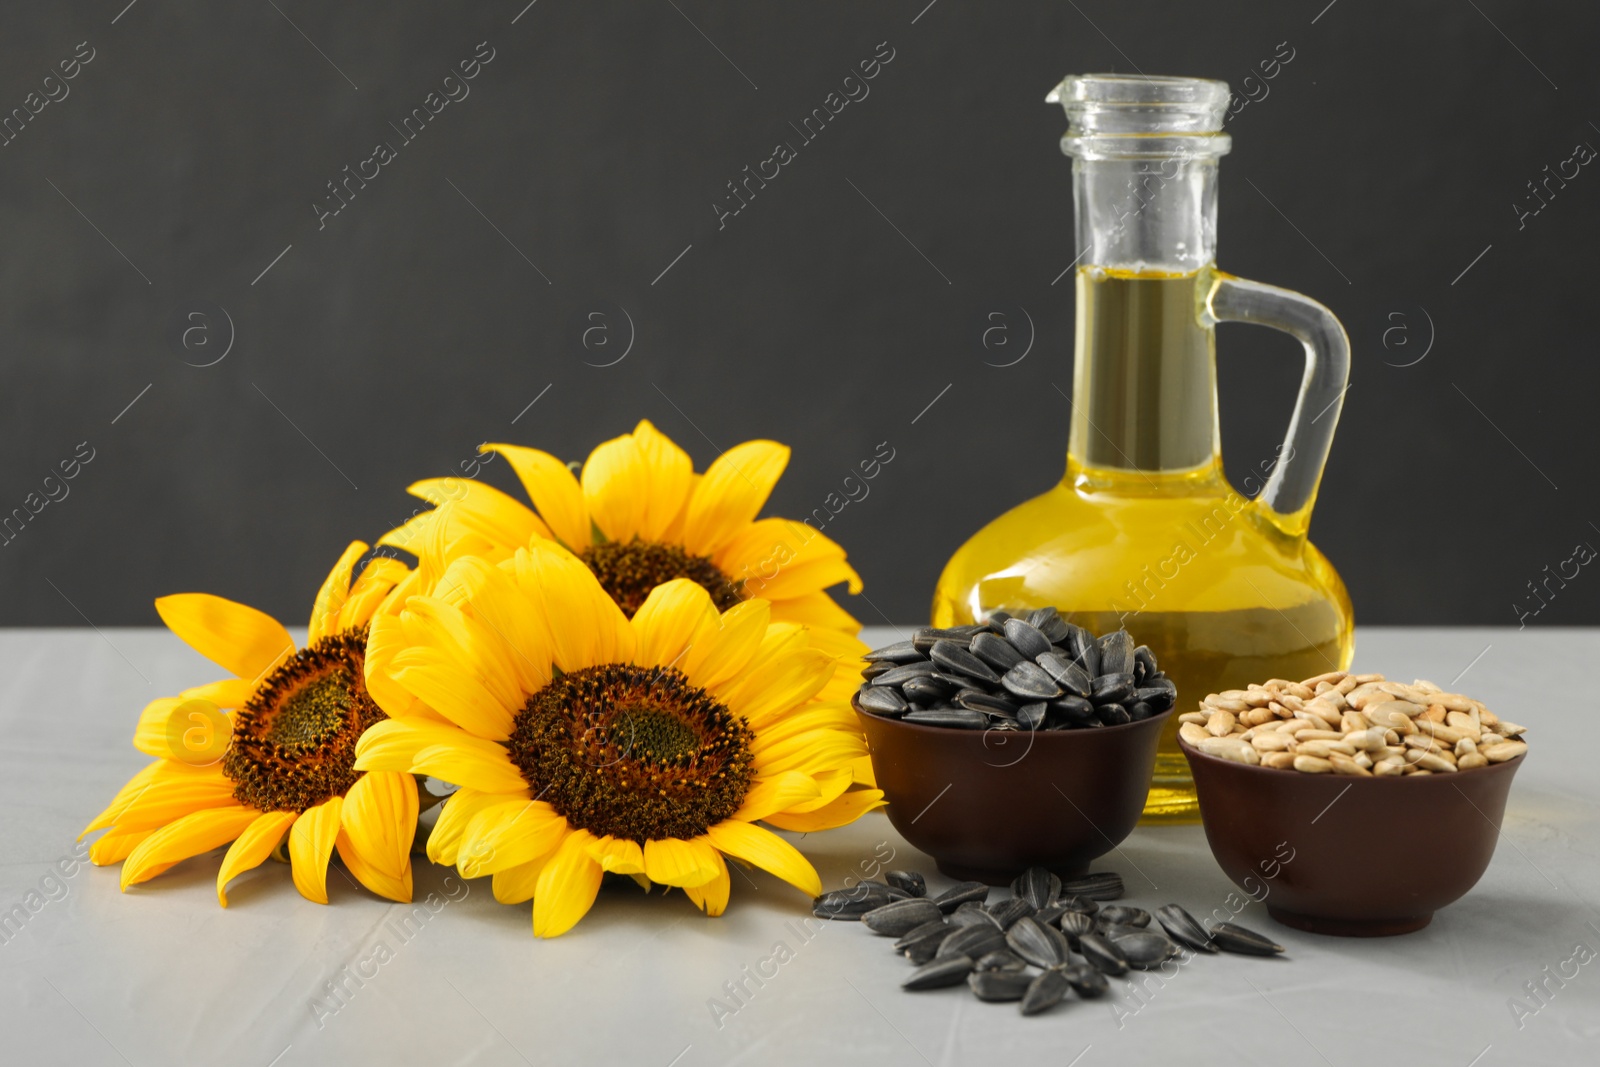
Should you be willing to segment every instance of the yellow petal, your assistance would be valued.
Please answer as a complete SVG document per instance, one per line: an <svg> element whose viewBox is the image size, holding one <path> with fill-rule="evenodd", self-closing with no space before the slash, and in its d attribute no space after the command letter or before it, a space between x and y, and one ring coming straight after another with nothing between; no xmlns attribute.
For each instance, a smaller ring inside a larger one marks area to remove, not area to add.
<svg viewBox="0 0 1600 1067"><path fill-rule="evenodd" d="M771 832L749 823L726 820L709 828L708 836L712 845L723 852L766 870L814 897L822 892L820 879L812 865L789 843Z"/></svg>
<svg viewBox="0 0 1600 1067"><path fill-rule="evenodd" d="M203 656L241 678L256 679L263 675L282 658L293 652L294 644L286 629L275 619L256 609L211 594L189 593L160 597L155 602L157 611L170 630Z"/></svg>
<svg viewBox="0 0 1600 1067"><path fill-rule="evenodd" d="M860 734L859 720L855 711L847 704L840 702L804 704L788 714L771 720L765 724L751 745L752 752L765 752L800 735L822 730L840 730L852 734Z"/></svg>
<svg viewBox="0 0 1600 1067"><path fill-rule="evenodd" d="M579 551L591 544L593 539L589 516L578 480L559 459L542 451L506 444L484 444L481 450L500 454L508 460L532 502L554 536L574 551Z"/></svg>
<svg viewBox="0 0 1600 1067"><path fill-rule="evenodd" d="M425 541L434 523L438 518L438 511L431 509L420 509L412 514L405 522L382 535L376 542L377 546L397 548L419 556L418 549Z"/></svg>
<svg viewBox="0 0 1600 1067"><path fill-rule="evenodd" d="M348 827L341 826L335 841L335 846L349 873L364 886L379 896L400 903L410 903L413 895L413 880L410 865L398 876L378 868L369 862L352 837Z"/></svg>
<svg viewBox="0 0 1600 1067"><path fill-rule="evenodd" d="M123 832L112 830L97 839L91 846L88 853L89 860L98 867L120 862L133 852L135 848L156 831L148 830Z"/></svg>
<svg viewBox="0 0 1600 1067"><path fill-rule="evenodd" d="M352 586L333 626L332 631L350 630L368 624L374 615L409 573L409 568L398 560L380 556L370 560Z"/></svg>
<svg viewBox="0 0 1600 1067"><path fill-rule="evenodd" d="M78 839L97 829L113 825L118 815L156 780L188 773L201 773L163 759L158 759L148 764L133 776L114 796L109 804L78 834Z"/></svg>
<svg viewBox="0 0 1600 1067"><path fill-rule="evenodd" d="M630 622L638 643L634 662L646 666L675 666L684 670L689 651L718 630L720 623L719 616L708 592L697 583L687 579L674 579L653 588Z"/></svg>
<svg viewBox="0 0 1600 1067"><path fill-rule="evenodd" d="M717 631L698 641L685 657L684 670L692 682L700 687L713 690L737 677L746 669L765 636L769 625L770 606L763 600L749 600L732 607L722 614Z"/></svg>
<svg viewBox="0 0 1600 1067"><path fill-rule="evenodd" d="M673 838L648 840L643 845L644 872L651 881L658 884L674 886L701 886L716 877L718 870L713 858L715 851L703 836L688 841Z"/></svg>
<svg viewBox="0 0 1600 1067"><path fill-rule="evenodd" d="M121 874L121 889L140 883L156 876L182 860L207 852L231 841L246 829L260 813L244 806L236 805L230 807L209 809L190 813L153 832L133 850L124 863Z"/></svg>
<svg viewBox="0 0 1600 1067"><path fill-rule="evenodd" d="M549 854L561 841L567 830L567 821L543 801L529 800L489 807L473 818L463 834L457 858L457 867L465 878L479 877L514 867Z"/></svg>
<svg viewBox="0 0 1600 1067"><path fill-rule="evenodd" d="M463 667L430 649L410 648L396 655L391 677L403 688L432 709L477 737L501 740L509 738L515 713L521 705L509 705L482 684Z"/></svg>
<svg viewBox="0 0 1600 1067"><path fill-rule="evenodd" d="M336 630L339 613L349 594L352 567L368 549L366 543L354 540L345 550L331 569L315 598L308 628L307 643L313 643Z"/></svg>
<svg viewBox="0 0 1600 1067"><path fill-rule="evenodd" d="M595 525L610 541L627 542L639 535L646 508L646 499L650 491L647 468L631 435L624 435L602 443L592 451L582 469L581 482L585 503Z"/></svg>
<svg viewBox="0 0 1600 1067"><path fill-rule="evenodd" d="M708 882L700 886L684 886L684 891L695 905L710 918L722 915L727 907L730 889L730 877L726 864L721 855L713 849L712 854L719 871L718 875ZM703 837L696 840L709 840Z"/></svg>
<svg viewBox="0 0 1600 1067"><path fill-rule="evenodd" d="M457 606L435 597L412 597L401 615L402 626L413 647L396 654L395 668L411 665L414 653L425 651L431 655L418 662L451 664L489 692L497 704L514 709L520 707L527 693L520 687L518 673L512 666L510 652L501 636ZM458 574L463 568L452 566L448 574Z"/></svg>
<svg viewBox="0 0 1600 1067"><path fill-rule="evenodd" d="M415 777L409 773L393 771L372 771L362 774L346 793L340 816L341 826L351 845L365 865L374 869L392 881L406 880L410 870L410 851L415 835L419 804Z"/></svg>
<svg viewBox="0 0 1600 1067"><path fill-rule="evenodd" d="M503 748L496 752L489 752L480 747L470 747L453 743L430 746L419 751L410 769L412 773L435 777L456 785L493 793L516 793L527 789L526 782Z"/></svg>
<svg viewBox="0 0 1600 1067"><path fill-rule="evenodd" d="M499 747L493 742L476 739L455 725L414 718L381 720L366 729L357 743L354 769L360 771L386 771L409 772L417 754L423 749L436 745L459 743L471 747L481 747L490 754Z"/></svg>
<svg viewBox="0 0 1600 1067"><path fill-rule="evenodd" d="M292 826L289 836L289 850L293 879L297 889L307 899L320 904L328 904L326 887L327 867L339 832L343 798L336 796L302 812Z"/></svg>
<svg viewBox="0 0 1600 1067"><path fill-rule="evenodd" d="M408 487L408 492L440 506L451 505L450 520L507 550L525 545L534 536L549 536L549 529L534 512L510 496L486 484L471 479L443 478L420 481Z"/></svg>
<svg viewBox="0 0 1600 1067"><path fill-rule="evenodd" d="M799 832L813 832L831 829L851 823L864 814L886 804L881 789L861 789L844 793L832 803L811 812L774 814L767 817L767 822L781 829Z"/></svg>
<svg viewBox="0 0 1600 1067"><path fill-rule="evenodd" d="M682 537L687 550L697 555L714 555L756 518L786 466L791 452L787 447L770 441L757 440L736 445L713 462L696 485L686 508Z"/></svg>
<svg viewBox="0 0 1600 1067"><path fill-rule="evenodd" d="M173 714L183 700L177 697L162 697L149 702L141 713L135 729L132 746L145 754L157 757L169 757L173 755L168 732Z"/></svg>
<svg viewBox="0 0 1600 1067"><path fill-rule="evenodd" d="M844 549L810 525L779 518L769 518L757 521L742 529L715 555L714 562L735 581L743 581L746 595L777 601L815 593L841 581L849 583L850 593L860 593L862 585L859 575L847 564Z"/></svg>
<svg viewBox="0 0 1600 1067"><path fill-rule="evenodd" d="M875 787L877 783L875 772L869 755L865 755L851 761L850 766L852 775L856 783L870 787Z"/></svg>
<svg viewBox="0 0 1600 1067"><path fill-rule="evenodd" d="M259 815L233 842L223 860L217 879L217 893L219 904L227 908L226 887L232 879L262 863L278 845L296 817L295 812L275 811Z"/></svg>
<svg viewBox="0 0 1600 1067"><path fill-rule="evenodd" d="M691 488L693 477L692 462L688 454L646 420L640 420L632 435L645 473L644 513L639 523L638 536L645 540L660 541L684 510Z"/></svg>
<svg viewBox="0 0 1600 1067"><path fill-rule="evenodd" d="M759 774L765 775L794 770L813 775L848 768L854 760L867 753L866 741L859 733L836 730L826 730L807 733L773 745L754 755L754 765Z"/></svg>
<svg viewBox="0 0 1600 1067"><path fill-rule="evenodd" d="M536 885L533 913L533 933L539 937L555 937L571 929L590 909L598 892L603 873L599 864L588 855L587 848L595 836L583 829L573 829L540 873Z"/></svg>
<svg viewBox="0 0 1600 1067"><path fill-rule="evenodd" d="M823 653L809 649L799 649L763 664L749 668L738 678L713 690L726 704L758 729L770 718L804 703L817 694L832 676L836 667L835 660Z"/></svg>
<svg viewBox="0 0 1600 1067"><path fill-rule="evenodd" d="M237 803L234 798L235 783L223 775L218 764L192 770L181 764L167 763L161 773L148 780L114 812L117 801L86 828L85 832L114 824L119 831L155 829L199 810L232 807Z"/></svg>
<svg viewBox="0 0 1600 1067"><path fill-rule="evenodd" d="M220 708L227 709L241 707L254 694L256 687L252 680L241 678L228 678L204 685L185 689L178 695L184 700L199 699L208 700Z"/></svg>
<svg viewBox="0 0 1600 1067"><path fill-rule="evenodd" d="M395 679L393 662L396 656L410 646L398 614L380 613L373 617L368 639L364 667L364 682L368 692L381 709L392 718L408 717L416 714L425 704Z"/></svg>
<svg viewBox="0 0 1600 1067"><path fill-rule="evenodd" d="M860 632L861 624L835 602L830 594L819 591L795 597L772 600L772 618L774 622L794 622L810 627L814 631L836 631L853 636ZM862 643L860 653L868 650Z"/></svg>
<svg viewBox="0 0 1600 1067"><path fill-rule="evenodd" d="M478 557L469 557L455 562L445 580L472 572L472 590L460 606L479 626L497 638L503 651L503 664L513 674L514 688L519 695L533 693L550 682L552 675L550 621L538 612L536 604L517 586L511 565L493 565Z"/></svg>
<svg viewBox="0 0 1600 1067"><path fill-rule="evenodd" d="M588 854L607 872L630 875L643 874L645 870L644 852L636 841L607 835L598 838L587 847Z"/></svg>
<svg viewBox="0 0 1600 1067"><path fill-rule="evenodd" d="M797 804L820 797L820 790L812 776L798 772L787 772L758 780L751 786L741 806L730 818L746 822L759 821L776 812L784 811Z"/></svg>
<svg viewBox="0 0 1600 1067"><path fill-rule="evenodd" d="M514 559L518 586L537 606L545 619L562 621L551 629L551 650L555 665L565 672L607 663L632 662L636 648L634 632L624 614L585 565L555 543L544 540L519 551Z"/></svg>
<svg viewBox="0 0 1600 1067"><path fill-rule="evenodd" d="M446 866L456 866L461 841L467 828L479 813L495 805L509 804L528 799L528 794L525 790L519 795L485 793L464 787L451 794L445 802L428 837L427 854L432 862Z"/></svg>
<svg viewBox="0 0 1600 1067"><path fill-rule="evenodd" d="M774 814L794 814L815 811L832 803L856 782L852 767L845 767L832 771L808 774L818 788L818 795L814 798L800 801Z"/></svg>
<svg viewBox="0 0 1600 1067"><path fill-rule="evenodd" d="M539 876L554 853L550 853L518 866L495 872L492 879L492 888L495 899L504 904L521 904L533 898L535 893Z"/></svg>

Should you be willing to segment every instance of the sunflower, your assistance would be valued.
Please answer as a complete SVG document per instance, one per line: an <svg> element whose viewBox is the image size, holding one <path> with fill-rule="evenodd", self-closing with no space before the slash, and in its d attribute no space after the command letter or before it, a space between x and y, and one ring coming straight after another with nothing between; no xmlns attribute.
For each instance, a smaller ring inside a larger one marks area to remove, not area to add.
<svg viewBox="0 0 1600 1067"><path fill-rule="evenodd" d="M464 533L482 539L475 553L498 563L537 536L557 540L578 557L630 618L640 609L656 585L683 577L703 587L720 611L756 596L769 602L773 621L799 623L812 628L812 644L857 667L867 647L856 638L861 625L824 591L842 582L855 594L863 585L841 547L810 525L779 518L756 519L789 461L790 448L769 440L748 441L728 449L701 474L694 474L691 457L645 419L632 432L602 443L592 451L578 476L550 453L508 444L483 444L479 450L505 456L534 506L533 511L505 493L470 479L447 478L418 481L408 491L437 507L451 502L452 539ZM419 536L442 512L425 511L381 538L379 543L416 552ZM846 700L854 683L845 676L833 695Z"/></svg>
<svg viewBox="0 0 1600 1067"><path fill-rule="evenodd" d="M546 938L568 931L592 906L604 871L630 875L643 883L679 887L709 916L723 913L731 889L725 855L764 868L813 896L821 891L818 874L792 845L756 822L800 832L846 825L883 802L877 789L852 789L852 764L867 753L850 706L816 699L837 666L831 654L808 646L805 628L773 620L774 608L762 599L746 599L719 612L713 594L693 579L675 578L653 588L629 619L586 563L550 540L535 539L499 564L472 555L454 559L428 596L414 596L374 627L368 669L373 691L406 707L366 731L357 747L357 769L435 776L460 786L445 804L428 842L428 856L471 877L492 875L494 896L505 904L533 901L533 932Z"/></svg>
<svg viewBox="0 0 1600 1067"><path fill-rule="evenodd" d="M144 882L185 859L230 843L217 878L218 903L227 906L226 886L233 877L262 863L287 838L294 885L305 898L327 904L326 879L330 855L336 847L350 872L374 893L403 903L412 899L410 852L419 807L415 779L404 773L361 773L354 768L356 743L363 730L386 717L364 687L365 651L369 620L410 569L394 559L374 557L352 583L352 570L369 546L354 541L335 564L314 600L306 648L298 649L282 624L254 608L206 593L179 594L156 599L155 606L172 633L234 676L154 701L143 710L133 745L158 760L139 771L82 833L109 828L91 847L90 859L99 866L123 861L121 888ZM206 742L214 716L219 752ZM224 717L216 708L238 709Z"/></svg>

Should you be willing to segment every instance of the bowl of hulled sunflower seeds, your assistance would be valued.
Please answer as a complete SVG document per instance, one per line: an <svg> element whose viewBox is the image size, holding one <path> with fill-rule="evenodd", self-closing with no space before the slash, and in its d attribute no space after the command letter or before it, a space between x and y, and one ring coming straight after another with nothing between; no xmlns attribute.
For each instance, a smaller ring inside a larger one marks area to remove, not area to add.
<svg viewBox="0 0 1600 1067"><path fill-rule="evenodd" d="M1480 702L1420 679L1405 685L1379 675L1334 671L1298 682L1279 679L1207 696L1196 710L1180 714L1179 740L1194 776L1202 821L1212 852L1225 873L1285 925L1313 932L1349 936L1381 936L1411 932L1427 925L1436 911L1465 895L1486 871L1496 844L1512 779L1526 752L1525 728L1497 716Z"/></svg>

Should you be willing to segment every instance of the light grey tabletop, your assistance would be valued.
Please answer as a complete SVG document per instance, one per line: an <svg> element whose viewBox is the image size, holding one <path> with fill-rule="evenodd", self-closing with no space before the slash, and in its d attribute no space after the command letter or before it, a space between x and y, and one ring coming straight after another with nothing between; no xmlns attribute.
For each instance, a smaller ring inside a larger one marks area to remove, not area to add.
<svg viewBox="0 0 1600 1067"><path fill-rule="evenodd" d="M1600 699L1590 683L1600 630L1363 629L1358 637L1357 668L1449 682L1530 729L1531 751L1514 785L1496 857L1478 887L1417 934L1377 940L1331 939L1279 927L1253 902L1237 920L1278 937L1289 958L1201 957L1146 994L1114 980L1112 995L1098 1002L1069 1000L1047 1015L1025 1020L1012 1005L978 1003L963 987L912 995L897 988L910 967L857 923L806 923L808 900L760 871L736 877L727 916L704 919L684 897L610 886L574 932L549 942L532 938L529 907L496 904L485 880L468 883L421 860L413 908L383 901L331 875L331 906L312 905L294 893L286 868L271 863L234 883L226 911L215 902L216 855L199 857L124 895L116 871L75 863L74 835L146 759L128 745L137 713L146 700L213 679L217 671L161 630L0 631L0 1044L6 1064L501 1064L627 1063L633 1067L695 1067L707 1064L1014 1064L1092 1067L1105 1063L1436 1064L1452 1067L1600 1062ZM1136 905L1182 902L1203 913L1235 891L1213 861L1199 826L1141 828L1096 867L1121 870ZM830 888L886 865L924 870L936 886L948 883L878 815L800 842ZM1405 848L1377 832L1377 848Z"/></svg>

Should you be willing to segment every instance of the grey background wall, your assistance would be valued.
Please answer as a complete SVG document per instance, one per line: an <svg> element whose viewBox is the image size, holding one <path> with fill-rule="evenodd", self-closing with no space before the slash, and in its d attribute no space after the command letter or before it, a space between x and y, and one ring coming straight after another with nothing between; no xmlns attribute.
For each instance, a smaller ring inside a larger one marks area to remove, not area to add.
<svg viewBox="0 0 1600 1067"><path fill-rule="evenodd" d="M94 2L9 5L0 17L0 115L21 107L0 148L0 514L57 495L0 545L0 624L154 624L154 595L212 590L299 620L329 563L350 537L371 538L410 512L407 482L454 472L483 439L530 443L572 458L648 416L705 464L730 443L765 435L796 446L772 511L809 513L883 440L896 450L869 493L829 523L868 581L863 621L922 619L941 563L981 523L1060 477L1071 384L1072 255L1069 165L1056 149L1064 117L1041 98L1064 73L1106 70L1217 76L1255 96L1230 122L1236 151L1223 163L1220 248L1225 269L1316 295L1342 316L1354 343L1353 382L1312 530L1369 623L1600 623L1600 577L1584 567L1540 607L1528 590L1600 538L1595 469L1595 265L1600 173L1573 157L1578 144L1600 147L1594 56L1600 10L1585 2L1072 2L713 3L708 0L273 3ZM1220 331L1224 448L1237 481L1281 439L1300 372L1297 347L1283 337L1234 325ZM813 142L792 128L876 50L894 57ZM740 213L719 219L728 184L786 139L799 153ZM475 53L489 59L412 141L394 127ZM328 187L383 141L396 152L336 215ZM1536 201L1527 184L1563 168L1573 176ZM511 489L503 462L481 476ZM75 478L46 483L64 460Z"/></svg>

